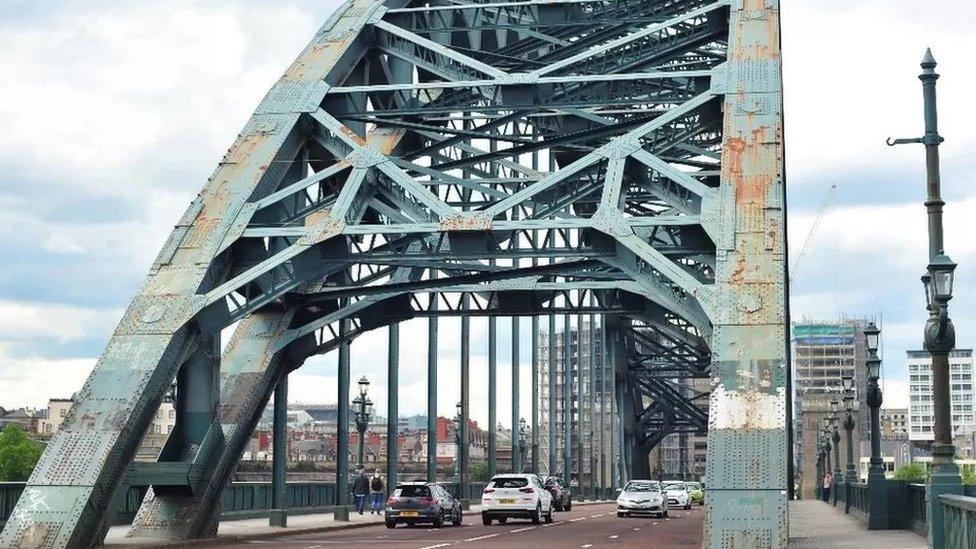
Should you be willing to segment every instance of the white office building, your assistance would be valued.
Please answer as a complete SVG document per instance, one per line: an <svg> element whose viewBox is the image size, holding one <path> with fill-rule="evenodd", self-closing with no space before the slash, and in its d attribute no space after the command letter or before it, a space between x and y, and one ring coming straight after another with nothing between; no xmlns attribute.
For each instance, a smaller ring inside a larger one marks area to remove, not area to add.
<svg viewBox="0 0 976 549"><path fill-rule="evenodd" d="M907 356L910 404L909 413L909 441L934 441L933 426L933 413L931 357L927 351L909 350ZM973 356L973 349L958 349L951 352L949 359L950 365L950 395L951 401L953 436L962 436L973 432L976 427L974 420L974 409Z"/></svg>

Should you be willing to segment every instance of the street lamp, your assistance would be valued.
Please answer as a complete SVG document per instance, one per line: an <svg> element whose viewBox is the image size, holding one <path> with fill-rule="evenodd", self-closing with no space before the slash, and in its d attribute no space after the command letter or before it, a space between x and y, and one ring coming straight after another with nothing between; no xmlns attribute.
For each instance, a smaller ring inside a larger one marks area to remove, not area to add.
<svg viewBox="0 0 976 549"><path fill-rule="evenodd" d="M461 446L461 429L460 429L462 417L462 403L458 402L456 405L456 414L452 421L454 428L454 434L456 445L454 464L454 475L456 479L460 480L460 468Z"/></svg>
<svg viewBox="0 0 976 549"><path fill-rule="evenodd" d="M926 306L929 313L924 332L924 347L930 354L932 361L933 398L934 416L932 456L932 469L927 490L929 539L933 548L940 549L945 546L944 514L940 508L940 495L962 494L961 480L958 467L954 461L955 448L952 443L949 369L948 356L955 346L954 329L948 315L947 305L952 296L955 264L945 255L943 232L943 201L941 197L941 184L939 146L945 140L938 132L936 85L939 76L935 71L937 64L930 50L926 50L921 66L923 70L919 77L923 88L925 135L919 138L888 140L889 145L915 143L924 145L926 153L926 181L927 197L925 203L928 219L928 272L922 277L926 293Z"/></svg>
<svg viewBox="0 0 976 549"><path fill-rule="evenodd" d="M838 485L843 484L840 466L840 443L841 437L839 431L839 418L838 414L839 408L839 401L831 401L831 414L830 418L831 426L831 435L833 444L834 456L834 470L833 470L831 491L832 503L836 506L839 490Z"/></svg>
<svg viewBox="0 0 976 549"><path fill-rule="evenodd" d="M853 493L853 486L857 478L854 462L853 437L853 430L855 426L855 422L853 413L854 395L854 380L853 375L846 374L842 377L844 392L844 399L846 415L844 423L844 428L846 432L847 452L847 461L845 481L845 513L850 513L851 501Z"/></svg>
<svg viewBox="0 0 976 549"><path fill-rule="evenodd" d="M518 441L518 452L520 456L520 463L525 464L526 445L527 423L525 418L520 418L519 424Z"/></svg>
<svg viewBox="0 0 976 549"><path fill-rule="evenodd" d="M864 329L865 343L868 354L866 361L866 372L868 377L867 392L867 401L870 411L871 456L868 474L869 514L869 529L888 529L888 513L886 493L886 479L881 452L881 441L880 408L883 402L883 396L879 385L880 369L882 362L878 355L880 330L872 321Z"/></svg>
<svg viewBox="0 0 976 549"><path fill-rule="evenodd" d="M363 470L364 464L364 443L365 435L371 416L373 402L367 396L368 387L370 383L364 375L358 382L359 390L359 394L353 401L355 408L355 419L358 435L359 433L358 448L358 468Z"/></svg>

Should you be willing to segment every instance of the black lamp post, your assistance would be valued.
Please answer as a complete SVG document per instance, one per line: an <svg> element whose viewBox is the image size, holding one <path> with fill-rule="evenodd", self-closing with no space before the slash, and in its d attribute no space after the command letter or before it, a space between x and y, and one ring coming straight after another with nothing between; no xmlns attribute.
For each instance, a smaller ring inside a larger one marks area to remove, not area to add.
<svg viewBox="0 0 976 549"><path fill-rule="evenodd" d="M358 381L359 391L358 397L352 401L355 407L355 419L358 435L359 433L358 448L358 468L363 470L364 462L365 434L371 417L372 405L373 404L367 396L368 387L370 383L365 376Z"/></svg>
<svg viewBox="0 0 976 549"><path fill-rule="evenodd" d="M519 423L519 428L517 444L517 450L520 456L520 463L525 464L525 457L527 449L526 445L527 423L525 418L520 418ZM520 472L519 470L514 472Z"/></svg>
<svg viewBox="0 0 976 549"><path fill-rule="evenodd" d="M881 362L878 353L880 331L872 321L864 330L865 338L868 355L866 366L868 378L867 393L867 403L870 409L871 454L868 474L869 516L868 529L887 529L889 525L886 486L886 479L881 452L881 439L880 410L883 400L879 384Z"/></svg>
<svg viewBox="0 0 976 549"><path fill-rule="evenodd" d="M929 314L924 333L924 348L931 354L932 366L934 421L934 441L932 449L932 471L929 479L927 497L929 507L927 517L931 546L940 549L945 546L944 531L944 515L941 510L940 495L963 493L958 467L954 460L955 451L952 440L949 369L948 357L955 345L954 329L948 315L947 304L952 297L953 275L956 266L945 254L943 234L943 201L941 197L941 184L939 146L944 140L938 131L936 84L939 76L935 71L937 64L930 50L927 50L921 63L922 72L918 78L922 81L925 134L920 138L888 140L889 145L912 143L924 144L926 154L926 180L927 198L924 204L927 210L929 246L928 252L929 262L927 273L922 277L926 292L927 307Z"/></svg>
<svg viewBox="0 0 976 549"><path fill-rule="evenodd" d="M855 422L853 413L854 393L854 381L853 376L848 374L842 377L844 389L844 401L846 414L844 424L844 428L846 432L847 454L847 462L845 480L845 513L850 513L851 501L853 493L853 486L857 479L854 462L853 433Z"/></svg>
<svg viewBox="0 0 976 549"><path fill-rule="evenodd" d="M834 454L834 466L832 478L832 503L836 506L840 489L839 485L843 485L843 478L841 474L840 449L840 442L841 438L839 430L839 401L831 401L831 414L830 418L831 432Z"/></svg>
<svg viewBox="0 0 976 549"><path fill-rule="evenodd" d="M456 443L456 448L454 464L454 475L456 479L460 479L461 440L461 429L460 429L462 418L462 403L458 402L456 405L457 410L456 415L453 420L455 441Z"/></svg>
<svg viewBox="0 0 976 549"><path fill-rule="evenodd" d="M824 442L824 467L823 474L826 478L827 473L831 471L831 434L830 427L831 421L829 416L823 418L822 434ZM830 492L826 492L824 500L829 503ZM823 486L825 491L829 489L826 485Z"/></svg>

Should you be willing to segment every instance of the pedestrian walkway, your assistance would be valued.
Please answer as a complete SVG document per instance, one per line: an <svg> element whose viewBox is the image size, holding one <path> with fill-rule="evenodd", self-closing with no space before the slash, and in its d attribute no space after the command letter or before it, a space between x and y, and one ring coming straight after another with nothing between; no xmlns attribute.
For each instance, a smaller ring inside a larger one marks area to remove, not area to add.
<svg viewBox="0 0 976 549"><path fill-rule="evenodd" d="M815 500L789 501L790 536L788 545L792 548L804 548L815 549L844 547L898 549L927 549L926 539L909 530L868 530L866 524L843 512L843 508L837 509L823 502Z"/></svg>
<svg viewBox="0 0 976 549"><path fill-rule="evenodd" d="M105 546L115 549L154 547L182 547L196 543L205 543L269 539L284 535L294 535L326 532L365 527L383 523L383 515L359 514L352 510L349 515L349 521L335 521L332 513L293 515L288 516L288 527L276 527L268 525L268 518L262 518L222 521L218 530L218 539L200 540L193 542L184 541L171 543L163 543L150 539L138 539L125 537L129 525L111 527L105 539ZM480 505L472 505L470 510L465 512L465 517L480 515ZM574 507L583 506L606 502L587 502L573 502Z"/></svg>

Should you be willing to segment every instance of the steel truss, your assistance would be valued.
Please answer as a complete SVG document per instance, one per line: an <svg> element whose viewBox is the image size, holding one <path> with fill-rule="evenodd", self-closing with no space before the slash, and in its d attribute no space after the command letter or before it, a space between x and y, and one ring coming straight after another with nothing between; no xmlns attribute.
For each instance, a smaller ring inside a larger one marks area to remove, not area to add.
<svg viewBox="0 0 976 549"><path fill-rule="evenodd" d="M133 525L133 535L181 540L215 533L220 497L250 433L279 380L314 354L340 350L340 399L348 395L348 345L362 332L420 316L604 315L601 338L612 366L625 476L647 476L647 452L670 432L709 432L707 546L785 547L785 249L778 13L777 0L545 0L473 2L351 0L335 13L267 95L172 233L32 477L0 538L3 547L88 547L100 543L126 484L153 485ZM177 382L178 424L156 464L132 464L137 445L174 378ZM691 393L679 380L709 376L714 380L711 395ZM236 322L238 327L221 357L220 331Z"/></svg>

